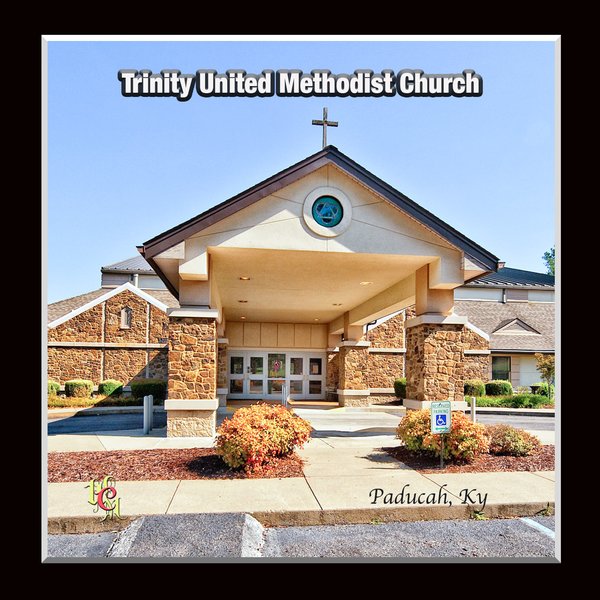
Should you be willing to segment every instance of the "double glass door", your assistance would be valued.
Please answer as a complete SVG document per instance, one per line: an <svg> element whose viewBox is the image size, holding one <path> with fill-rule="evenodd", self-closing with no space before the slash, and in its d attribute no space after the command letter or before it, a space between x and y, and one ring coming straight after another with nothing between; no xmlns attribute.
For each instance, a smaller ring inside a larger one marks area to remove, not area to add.
<svg viewBox="0 0 600 600"><path fill-rule="evenodd" d="M281 399L284 385L291 399L325 399L325 354L309 352L288 352L276 351L270 352L241 350L239 351L231 350L228 357L229 375L229 398L234 399L250 398L255 399Z"/></svg>

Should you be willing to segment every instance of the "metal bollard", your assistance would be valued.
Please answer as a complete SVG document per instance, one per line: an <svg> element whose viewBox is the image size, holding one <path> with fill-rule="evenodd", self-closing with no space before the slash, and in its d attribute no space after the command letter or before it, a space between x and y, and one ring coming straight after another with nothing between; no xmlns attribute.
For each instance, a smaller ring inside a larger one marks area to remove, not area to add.
<svg viewBox="0 0 600 600"><path fill-rule="evenodd" d="M476 397L472 396L471 399L471 419L473 423L476 423Z"/></svg>
<svg viewBox="0 0 600 600"><path fill-rule="evenodd" d="M144 396L143 403L143 431L144 435L148 435L152 429L153 425L153 395Z"/></svg>

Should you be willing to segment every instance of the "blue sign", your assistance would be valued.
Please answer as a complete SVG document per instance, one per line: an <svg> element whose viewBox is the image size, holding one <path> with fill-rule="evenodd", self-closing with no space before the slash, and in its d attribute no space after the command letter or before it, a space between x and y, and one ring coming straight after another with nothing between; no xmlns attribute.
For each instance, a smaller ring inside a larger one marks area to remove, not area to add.
<svg viewBox="0 0 600 600"><path fill-rule="evenodd" d="M435 434L449 433L451 428L451 401L442 401L440 402L431 402L431 432Z"/></svg>

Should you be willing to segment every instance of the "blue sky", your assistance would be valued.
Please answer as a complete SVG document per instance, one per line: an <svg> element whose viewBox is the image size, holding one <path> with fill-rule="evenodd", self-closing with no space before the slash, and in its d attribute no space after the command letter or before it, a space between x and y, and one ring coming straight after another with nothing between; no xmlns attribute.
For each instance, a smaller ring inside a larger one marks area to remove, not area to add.
<svg viewBox="0 0 600 600"><path fill-rule="evenodd" d="M48 47L48 302L52 302L99 288L100 267L135 255L135 246L321 149L321 129L310 125L327 105L330 119L339 121L340 127L330 130L328 142L515 268L544 271L541 255L554 244L555 210L554 165L554 43L550 42L231 42L50 42ZM421 69L429 73L456 73L469 68L483 76L484 92L480 98L288 98L202 98L195 93L187 103L171 98L126 98L121 96L118 69L179 69L186 74L201 69L227 70L237 68L256 73L266 69L328 69L335 73L351 73L356 69L384 70Z"/></svg>

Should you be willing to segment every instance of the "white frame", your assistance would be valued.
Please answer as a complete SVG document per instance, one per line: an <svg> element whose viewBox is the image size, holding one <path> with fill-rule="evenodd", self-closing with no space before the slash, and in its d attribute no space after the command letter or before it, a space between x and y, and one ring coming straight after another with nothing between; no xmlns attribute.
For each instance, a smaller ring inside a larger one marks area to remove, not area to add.
<svg viewBox="0 0 600 600"><path fill-rule="evenodd" d="M315 233L324 237L335 237L346 231L350 225L352 220L352 206L351 202L345 194L337 188L327 186L323 186L315 189L308 194L303 205L303 217L308 227ZM343 210L343 216L341 222L335 226L330 228L322 226L316 221L312 215L312 209L315 202L318 198L327 195L332 196L338 200L342 206Z"/></svg>
<svg viewBox="0 0 600 600"><path fill-rule="evenodd" d="M256 400L260 399L281 400L281 393L268 394L268 354L285 354L285 381L289 396L294 400L324 400L326 396L326 377L327 357L325 351L278 349L265 349L229 348L227 354L227 399L233 399ZM259 376L250 374L250 363L251 357L263 357L263 374ZM291 358L303 358L303 372L301 376L290 375ZM243 374L232 375L230 371L231 361L234 357L243 358ZM250 379L258 380L263 379L263 394L250 394ZM321 375L310 376L310 359L321 359ZM231 379L244 381L242 393L230 393ZM291 394L290 383L293 379L302 381L302 394ZM310 380L321 380L321 394L310 394Z"/></svg>

